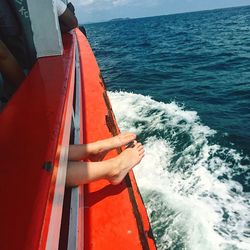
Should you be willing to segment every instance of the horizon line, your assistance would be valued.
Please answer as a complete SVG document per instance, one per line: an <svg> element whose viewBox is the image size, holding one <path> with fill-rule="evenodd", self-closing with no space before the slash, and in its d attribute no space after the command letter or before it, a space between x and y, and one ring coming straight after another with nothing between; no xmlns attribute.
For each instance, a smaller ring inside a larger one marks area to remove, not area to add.
<svg viewBox="0 0 250 250"><path fill-rule="evenodd" d="M84 25L93 24L109 22L114 19L124 19L128 18L128 20L127 21L136 19L151 18L156 17L167 16L183 14L193 13L209 11L219 10L226 9L236 8L245 7L250 7L250 3L249 5L244 5L228 7L219 8L209 9L200 10L188 11L180 12L165 14L151 16L133 17L124 17L112 18L108 20L98 21L82 23L78 26Z"/></svg>

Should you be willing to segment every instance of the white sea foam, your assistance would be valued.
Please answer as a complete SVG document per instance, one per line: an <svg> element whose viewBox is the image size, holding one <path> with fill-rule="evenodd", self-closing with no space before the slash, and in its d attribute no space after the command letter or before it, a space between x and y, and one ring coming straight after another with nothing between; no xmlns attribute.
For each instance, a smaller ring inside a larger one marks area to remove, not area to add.
<svg viewBox="0 0 250 250"><path fill-rule="evenodd" d="M146 155L139 166L135 168L135 174L146 205L157 241L158 249L179 249L204 250L229 249L250 249L250 210L249 193L243 192L241 184L232 180L232 176L235 171L244 171L247 167L240 164L242 156L233 149L228 149L214 143L209 143L208 139L215 135L215 131L206 126L202 125L196 111L187 111L173 102L168 104L157 102L148 97L136 94L123 92L109 92L109 94L116 117L121 130L136 132L144 142Z"/></svg>

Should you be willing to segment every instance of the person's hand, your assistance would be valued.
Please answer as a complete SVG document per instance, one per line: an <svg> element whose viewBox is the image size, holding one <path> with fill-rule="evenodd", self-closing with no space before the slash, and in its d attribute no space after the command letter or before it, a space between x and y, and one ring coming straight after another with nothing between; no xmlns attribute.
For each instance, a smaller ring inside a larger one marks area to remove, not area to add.
<svg viewBox="0 0 250 250"><path fill-rule="evenodd" d="M75 9L72 3L71 2L67 4L67 8L75 15Z"/></svg>

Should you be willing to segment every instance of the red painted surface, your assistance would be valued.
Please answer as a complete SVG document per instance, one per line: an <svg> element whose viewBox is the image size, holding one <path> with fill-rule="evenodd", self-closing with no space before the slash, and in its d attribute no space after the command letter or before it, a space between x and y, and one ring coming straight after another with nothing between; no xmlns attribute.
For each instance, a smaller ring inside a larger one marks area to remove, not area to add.
<svg viewBox="0 0 250 250"><path fill-rule="evenodd" d="M58 249L61 221L62 217L63 199L65 188L65 182L66 178L67 166L68 150L71 130L72 112L72 108L75 80L75 42L74 40L71 49L71 55L70 55L72 59L68 69L65 73L67 77L67 90L64 102L63 116L62 116L56 153L54 160L54 168L50 186L49 195L47 205L42 232L42 237L40 241L39 249Z"/></svg>
<svg viewBox="0 0 250 250"><path fill-rule="evenodd" d="M85 208L84 227L84 249L88 249L101 250L106 249L110 250L115 249L147 249L143 248L132 204L129 196L127 184L123 181L120 185L114 186L110 185L107 181L104 180L85 185L84 204ZM112 136L106 125L105 117L108 113L106 104L103 98L103 94L105 90L102 84L99 75L100 71L92 51L85 37L84 37L78 29L76 32L79 45L82 74L83 87L82 92L83 100L83 138L85 143L93 142L102 139L107 138ZM131 171L130 176L134 194L136 200L140 218L143 226L143 233L149 249L155 249L155 245L153 240L147 234L150 229L149 221L133 175ZM115 157L118 152L112 151L105 158Z"/></svg>
<svg viewBox="0 0 250 250"><path fill-rule="evenodd" d="M0 215L0 250L45 249L47 240L51 213L62 142L66 113L70 105L67 103L73 79L74 49L72 37L68 34L64 39L64 55L39 59L26 79L0 116L0 194L1 198ZM83 249L82 242L84 236L84 249L143 249L133 208L129 195L126 182L114 187L105 181L99 181L85 186L85 203L81 200L79 219L79 249ZM99 69L89 44L82 34L77 30L77 34L80 50L83 83L82 96L82 137L85 143L112 136L106 125L105 118L107 108L102 96L104 91L99 75ZM132 172L130 178L136 203L149 249L155 249L153 240L146 235L150 228L146 212L139 193ZM45 162L52 162L53 168L50 172L43 168ZM112 151L106 158L117 156L116 151ZM83 187L80 187L81 198L82 199ZM85 213L83 218L83 204L85 208Z"/></svg>
<svg viewBox="0 0 250 250"><path fill-rule="evenodd" d="M63 56L51 57L39 59L32 69L30 73L0 116L0 195L1 199L0 214L0 250L44 249L47 235L53 197L54 188L60 153L60 144L62 140L62 120L65 114L65 104L69 91L70 74L73 60L73 45L71 35L64 36L64 46L65 50ZM44 162L52 162L54 168L50 171L43 170Z"/></svg>

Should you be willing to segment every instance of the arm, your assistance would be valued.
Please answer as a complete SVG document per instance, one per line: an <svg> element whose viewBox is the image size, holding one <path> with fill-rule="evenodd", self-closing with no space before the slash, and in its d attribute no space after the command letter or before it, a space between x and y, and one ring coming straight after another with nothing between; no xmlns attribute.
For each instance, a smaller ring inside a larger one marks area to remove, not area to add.
<svg viewBox="0 0 250 250"><path fill-rule="evenodd" d="M11 85L12 92L14 92L19 86L24 79L25 77L25 75L22 69L19 65L16 59L1 40L0 41L0 72L5 78L9 85Z"/></svg>
<svg viewBox="0 0 250 250"><path fill-rule="evenodd" d="M67 32L77 27L78 27L78 21L75 15L67 8L66 8L65 12L60 16L59 17L61 32Z"/></svg>

